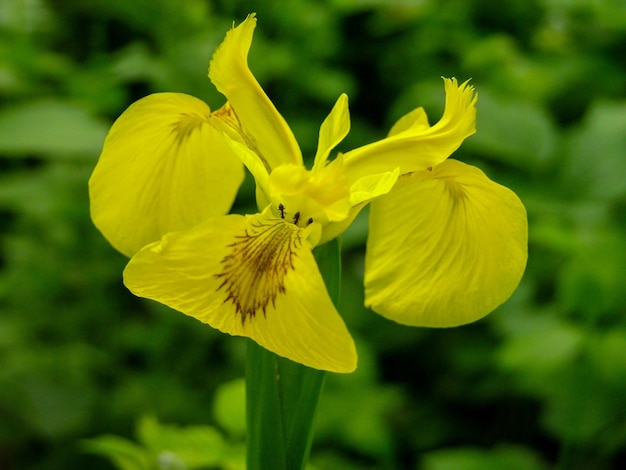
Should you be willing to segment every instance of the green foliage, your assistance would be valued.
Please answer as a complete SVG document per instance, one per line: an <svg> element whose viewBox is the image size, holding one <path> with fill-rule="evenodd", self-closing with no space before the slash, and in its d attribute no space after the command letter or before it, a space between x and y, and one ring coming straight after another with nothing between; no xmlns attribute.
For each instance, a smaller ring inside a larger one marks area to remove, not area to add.
<svg viewBox="0 0 626 470"><path fill-rule="evenodd" d="M525 450L508 446L502 446L488 451L482 449L462 448L451 450L442 450L429 453L424 456L424 470L455 470L459 469L472 470L499 470L503 469L516 470L541 470L546 468L536 457Z"/></svg>
<svg viewBox="0 0 626 470"><path fill-rule="evenodd" d="M225 336L162 306L134 298L120 284L125 260L108 245L90 222L86 184L108 127L130 102L155 91L173 91L194 94L216 109L223 102L206 77L209 58L230 25L256 10L260 21L249 61L253 71L293 128L306 156L314 153L319 125L341 91L350 94L352 132L340 148L344 150L381 138L398 116L422 104L435 123L443 107L442 75L471 80L479 93L478 131L454 157L481 166L491 177L515 190L527 206L530 224L530 256L525 278L514 298L480 323L451 330L412 329L388 322L362 307L362 249L368 222L364 213L344 236L344 267L339 308L357 341L361 361L355 375L329 377L319 406L311 469L546 469L606 469L623 467L626 456L626 157L626 8L617 0L515 0L511 2L447 0L295 0L288 2L205 0L5 0L0 3L0 468L38 469L81 468L182 468L243 468L243 372L245 341ZM237 202L237 212L254 206L253 191L249 179Z"/></svg>
<svg viewBox="0 0 626 470"><path fill-rule="evenodd" d="M160 424L154 417L145 416L138 422L137 435L140 445L128 440L112 435L106 435L87 440L82 444L85 450L108 458L120 470L188 470L213 468L227 470L245 469L245 450L241 444L229 442L218 430L210 426L190 426L182 428L177 426Z"/></svg>

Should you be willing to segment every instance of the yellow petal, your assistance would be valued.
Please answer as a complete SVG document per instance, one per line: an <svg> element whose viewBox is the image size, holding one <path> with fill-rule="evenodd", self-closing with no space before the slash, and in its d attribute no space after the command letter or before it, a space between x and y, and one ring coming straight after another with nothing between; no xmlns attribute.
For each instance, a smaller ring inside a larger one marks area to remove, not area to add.
<svg viewBox="0 0 626 470"><path fill-rule="evenodd" d="M380 196L388 193L394 186L399 176L399 169L396 167L393 171L372 175L368 175L361 178L354 182L350 188L350 203L354 205L369 201Z"/></svg>
<svg viewBox="0 0 626 470"><path fill-rule="evenodd" d="M389 137L394 136L403 132L412 130L418 132L426 131L430 127L427 116L423 108L419 107L401 117L391 128L388 135Z"/></svg>
<svg viewBox="0 0 626 470"><path fill-rule="evenodd" d="M329 114L322 124L320 129L317 152L315 156L313 170L317 170L323 168L331 150L339 144L345 137L348 133L350 128L350 121L348 107L348 95L342 94Z"/></svg>
<svg viewBox="0 0 626 470"><path fill-rule="evenodd" d="M356 350L351 336L329 297L307 240L307 231L268 214L251 216L230 215L214 219L188 231L168 234L162 240L144 248L131 259L124 273L125 284L136 295L156 300L229 334L249 337L267 349L281 356L313 368L338 372L352 372L356 366Z"/></svg>
<svg viewBox="0 0 626 470"><path fill-rule="evenodd" d="M447 327L468 323L479 319L507 300L516 288L523 274L527 258L527 221L525 208L519 199L511 190L490 180L478 168L450 159L430 171L426 170L401 178L391 192L371 203L369 235L367 245L365 278L366 304L382 315L403 324L419 326Z"/></svg>
<svg viewBox="0 0 626 470"><path fill-rule="evenodd" d="M257 154L246 145L240 142L227 137L226 139L231 148L236 154L253 176L258 190L260 189L265 195L269 194L269 174L266 168L258 157Z"/></svg>
<svg viewBox="0 0 626 470"><path fill-rule="evenodd" d="M244 176L242 164L227 144L222 134L209 124L210 110L205 103L188 95L173 93L161 93L148 96L132 104L115 122L106 138L101 156L89 182L91 213L94 223L114 247L127 256L131 256L145 245L159 239L167 232L189 228L210 217L226 214L229 210Z"/></svg>
<svg viewBox="0 0 626 470"><path fill-rule="evenodd" d="M209 77L218 90L225 96L232 105L243 128L242 132L247 136L248 145L258 154L268 171L284 163L302 164L302 155L294 136L288 125L267 96L249 69L247 59L256 23L255 15L250 15L238 26L230 30L212 58L209 70ZM250 137L255 141L250 143Z"/></svg>
<svg viewBox="0 0 626 470"><path fill-rule="evenodd" d="M428 128L425 112L419 108L413 111L399 121L392 129L392 134L386 138L345 153L346 166L352 177L352 182L365 175L387 172L398 166L401 174L422 170L439 164L451 155L461 144L464 139L475 133L476 110L475 106L477 98L473 88L468 82L458 85L457 79L444 79L446 98L444 114L438 123Z"/></svg>
<svg viewBox="0 0 626 470"><path fill-rule="evenodd" d="M371 200L389 192L394 187L399 175L398 167L393 171L376 175L365 176L356 181L350 188L349 193L349 207L348 214L342 218L332 221L323 227L323 232L318 244L322 244L339 236L350 226L359 213Z"/></svg>

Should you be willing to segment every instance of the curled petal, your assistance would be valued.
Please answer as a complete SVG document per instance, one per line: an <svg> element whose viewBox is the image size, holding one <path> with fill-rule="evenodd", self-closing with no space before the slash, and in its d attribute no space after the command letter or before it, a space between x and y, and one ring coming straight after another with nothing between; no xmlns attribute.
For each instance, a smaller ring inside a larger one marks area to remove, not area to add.
<svg viewBox="0 0 626 470"><path fill-rule="evenodd" d="M365 278L366 304L382 315L403 324L422 326L444 327L465 324L479 319L507 300L516 288L523 274L527 258L527 221L525 208L519 199L511 190L490 180L477 168L450 159L430 171L426 170L402 177L391 192L371 203L370 228L367 245Z"/></svg>
<svg viewBox="0 0 626 470"><path fill-rule="evenodd" d="M240 132L244 141L260 158L268 171L284 163L302 164L302 155L294 136L288 125L267 96L249 69L247 59L256 23L255 15L250 15L240 25L230 30L212 58L209 70L209 77L218 90L228 99L235 111L241 126Z"/></svg>
<svg viewBox="0 0 626 470"><path fill-rule="evenodd" d="M136 295L156 300L229 334L249 337L265 348L281 356L313 368L338 372L352 372L356 367L356 350L351 337L328 295L322 278L312 254L307 230L266 213L252 216L231 215L213 219L188 231L168 234L163 239L144 248L131 259L124 273L124 283Z"/></svg>
<svg viewBox="0 0 626 470"><path fill-rule="evenodd" d="M458 85L457 79L444 79L446 95L445 109L442 118L433 127L428 126L426 116L422 109L418 108L399 120L388 137L356 149L345 154L345 160L354 181L362 176L386 172L399 166L401 175L435 166L450 156L461 144L464 140L475 132L477 94L468 82Z"/></svg>
<svg viewBox="0 0 626 470"><path fill-rule="evenodd" d="M116 120L106 138L100 158L89 182L91 213L94 223L113 246L129 258L142 247L161 238L167 232L189 228L208 218L228 213L244 176L243 166L222 135L211 123L211 111L205 103L191 96L174 93L161 93L148 96L134 103Z"/></svg>

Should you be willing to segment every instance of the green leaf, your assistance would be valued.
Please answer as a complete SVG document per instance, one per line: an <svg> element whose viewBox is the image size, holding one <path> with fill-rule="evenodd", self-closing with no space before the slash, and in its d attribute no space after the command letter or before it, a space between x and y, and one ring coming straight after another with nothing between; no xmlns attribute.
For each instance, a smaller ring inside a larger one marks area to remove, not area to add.
<svg viewBox="0 0 626 470"><path fill-rule="evenodd" d="M626 303L626 292L624 288L626 284L626 243L622 229L613 229L593 232L586 235L584 244L571 258L560 272L557 279L557 297L561 305L568 311L576 312L582 315L589 321L619 321L623 316L623 307Z"/></svg>
<svg viewBox="0 0 626 470"><path fill-rule="evenodd" d="M220 385L216 392L213 405L213 410L215 418L221 427L233 436L237 437L245 435L246 424L245 401L245 382L242 378Z"/></svg>
<svg viewBox="0 0 626 470"><path fill-rule="evenodd" d="M579 196L582 190L591 196L606 199L620 198L626 196L626 153L626 104L620 103L596 102L590 109L580 129L572 135L568 142L568 160L564 166L562 179L567 188L571 188Z"/></svg>
<svg viewBox="0 0 626 470"><path fill-rule="evenodd" d="M514 98L503 98L489 92L481 87L479 95L477 121L477 132L463 144L463 148L492 159L502 161L516 167L528 170L540 170L549 165L554 155L556 140L555 125L545 110L534 103Z"/></svg>
<svg viewBox="0 0 626 470"><path fill-rule="evenodd" d="M184 468L193 469L216 465L221 461L224 451L225 443L220 433L214 428L210 426L192 426L182 427L161 424L153 417L146 416L141 419L138 428L138 436L140 441L157 454L159 462L172 462L165 468L177 468L175 463L180 462L184 464Z"/></svg>
<svg viewBox="0 0 626 470"><path fill-rule="evenodd" d="M85 451L107 457L119 470L151 470L155 468L153 454L147 450L130 441L114 435L105 435L95 438L82 441L82 446Z"/></svg>
<svg viewBox="0 0 626 470"><path fill-rule="evenodd" d="M324 382L325 372L309 368L280 357L249 341L248 348L246 372L247 392L247 454L248 470L292 470L303 469L307 461L313 434L313 422L319 397ZM341 271L340 244L337 239L315 249L314 254L330 295L336 304L339 296Z"/></svg>
<svg viewBox="0 0 626 470"><path fill-rule="evenodd" d="M85 110L72 104L50 99L23 104L12 108L5 109L0 112L0 154L19 156L39 156L72 157L81 156L95 159L99 153L109 125L102 121L92 116Z"/></svg>
<svg viewBox="0 0 626 470"><path fill-rule="evenodd" d="M491 450L470 447L464 448L448 449L431 452L424 456L423 470L500 470L504 469L511 470L539 470L548 468L529 450L511 446L501 446Z"/></svg>
<svg viewBox="0 0 626 470"><path fill-rule="evenodd" d="M551 381L557 371L570 366L576 359L584 343L584 330L577 325L567 322L557 316L542 312L541 314L520 312L510 314L508 318L501 321L508 330L509 338L503 345L497 357L500 365L504 370L515 372L530 390L540 394L544 393L554 385Z"/></svg>

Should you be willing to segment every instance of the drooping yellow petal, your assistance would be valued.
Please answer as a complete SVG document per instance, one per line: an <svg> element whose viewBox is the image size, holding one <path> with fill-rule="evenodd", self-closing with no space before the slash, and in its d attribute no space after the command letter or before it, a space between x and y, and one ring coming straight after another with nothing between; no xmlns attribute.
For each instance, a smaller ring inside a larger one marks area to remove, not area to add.
<svg viewBox="0 0 626 470"><path fill-rule="evenodd" d="M450 156L461 144L464 139L475 133L476 107L477 96L468 82L458 85L457 79L444 79L446 98L444 113L440 121L431 127L428 126L426 116L421 108L416 109L403 118L392 128L393 133L381 140L345 153L346 166L353 182L364 175L383 173L399 166L401 175L435 166Z"/></svg>
<svg viewBox="0 0 626 470"><path fill-rule="evenodd" d="M365 278L366 304L382 315L403 324L419 326L447 327L468 323L479 319L507 300L516 288L523 274L527 258L527 221L525 208L519 199L511 190L490 180L478 168L450 159L430 170L426 170L402 177L391 192L371 203L369 232L367 245Z"/></svg>
<svg viewBox="0 0 626 470"><path fill-rule="evenodd" d="M106 138L101 156L89 182L91 213L94 223L112 245L125 255L131 256L148 243L158 240L167 232L189 228L210 217L226 214L229 210L244 176L242 164L226 142L222 134L209 123L211 112L205 103L188 95L173 93L159 93L144 98L131 105L115 122Z"/></svg>
<svg viewBox="0 0 626 470"><path fill-rule="evenodd" d="M210 64L209 77L218 90L226 96L236 112L250 147L258 154L268 171L284 163L302 164L302 157L300 149L290 128L265 93L249 69L247 59L256 23L255 15L250 15L241 24L228 32L225 39L214 54Z"/></svg>
<svg viewBox="0 0 626 470"><path fill-rule="evenodd" d="M329 114L322 124L320 128L317 152L315 156L313 170L317 170L323 168L331 150L335 147L345 138L349 131L350 127L350 120L348 108L348 98L346 94L342 94Z"/></svg>
<svg viewBox="0 0 626 470"><path fill-rule="evenodd" d="M124 273L124 283L136 295L156 300L229 334L249 337L267 349L279 355L313 368L338 372L350 372L355 369L357 360L355 345L341 318L329 297L307 240L308 231L267 213L251 216L230 215L214 219L189 231L168 234L160 241L145 247L131 259Z"/></svg>

